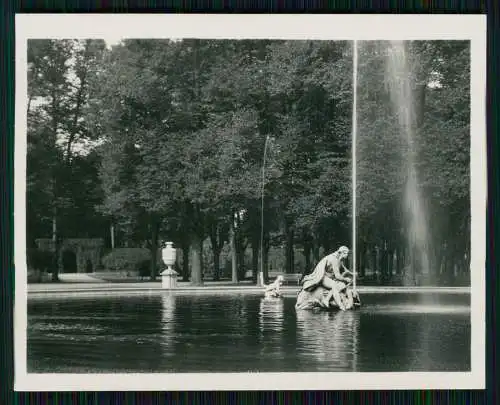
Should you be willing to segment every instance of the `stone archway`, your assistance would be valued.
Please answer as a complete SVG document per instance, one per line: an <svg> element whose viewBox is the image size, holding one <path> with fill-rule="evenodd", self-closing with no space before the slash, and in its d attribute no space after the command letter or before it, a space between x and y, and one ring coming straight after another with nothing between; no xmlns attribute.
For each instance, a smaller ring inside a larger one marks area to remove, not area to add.
<svg viewBox="0 0 500 405"><path fill-rule="evenodd" d="M64 273L76 273L77 271L77 257L74 251L70 249L66 249L61 252L61 256L62 268Z"/></svg>
<svg viewBox="0 0 500 405"><path fill-rule="evenodd" d="M67 272L65 268L71 254L74 255L76 264L76 270L70 272L83 273L92 272L99 268L102 251L104 244L104 240L99 238L85 238L75 239L63 239L59 252L58 262L59 272L63 273ZM54 251L53 241L50 239L38 239L36 241L39 249L46 251ZM70 267L71 271L74 267Z"/></svg>
<svg viewBox="0 0 500 405"><path fill-rule="evenodd" d="M90 259L87 259L85 268L85 272L88 273L92 273L94 272L94 268Z"/></svg>

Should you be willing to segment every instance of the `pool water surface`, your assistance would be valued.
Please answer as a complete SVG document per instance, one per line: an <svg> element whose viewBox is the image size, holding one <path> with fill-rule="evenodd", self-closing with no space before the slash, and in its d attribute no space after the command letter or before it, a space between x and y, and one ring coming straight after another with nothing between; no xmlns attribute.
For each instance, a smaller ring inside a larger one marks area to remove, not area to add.
<svg viewBox="0 0 500 405"><path fill-rule="evenodd" d="M27 358L29 373L111 373L141 372L150 373L183 372L293 372L344 371L372 372L393 371L470 371L471 322L470 317L470 294L457 293L367 294L361 297L363 305L359 310L342 312L315 312L294 310L295 296L271 300L249 294L191 295L175 293L160 293L129 296L105 296L37 299L28 301Z"/></svg>

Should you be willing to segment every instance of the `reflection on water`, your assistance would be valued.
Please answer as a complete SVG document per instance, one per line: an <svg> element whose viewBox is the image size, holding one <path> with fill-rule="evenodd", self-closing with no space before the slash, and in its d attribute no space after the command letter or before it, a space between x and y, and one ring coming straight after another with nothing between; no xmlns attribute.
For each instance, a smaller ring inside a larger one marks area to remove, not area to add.
<svg viewBox="0 0 500 405"><path fill-rule="evenodd" d="M266 343L260 346L260 357L270 362L275 362L280 361L283 357L283 349L284 349L282 340L284 327L284 300L280 298L261 298L259 308L259 328L261 341Z"/></svg>
<svg viewBox="0 0 500 405"><path fill-rule="evenodd" d="M398 314L433 314L431 313L440 314L462 314L466 315L470 313L470 307L465 305L458 305L454 307L449 308L437 305L426 305L426 304L417 306L405 304L394 305L386 304L381 305L374 305L368 308L367 311L376 314L391 314L389 313Z"/></svg>
<svg viewBox="0 0 500 405"><path fill-rule="evenodd" d="M162 349L161 353L169 353L172 351L172 347L174 343L173 337L175 336L175 314L176 302L175 295L169 292L166 292L161 297L161 302L162 306L161 315L162 313L161 319L162 331L160 339L160 344L162 345Z"/></svg>
<svg viewBox="0 0 500 405"><path fill-rule="evenodd" d="M359 326L359 314L354 311L326 312L297 311L297 333L303 345L298 349L301 356L310 356L316 360L318 367L317 371L331 371L335 370L342 371L348 370L357 371L357 364L358 342L357 338Z"/></svg>
<svg viewBox="0 0 500 405"><path fill-rule="evenodd" d="M279 298L261 298L259 308L259 328L262 336L267 335L276 335L283 331L284 313L284 300Z"/></svg>
<svg viewBox="0 0 500 405"><path fill-rule="evenodd" d="M419 294L367 294L363 299L363 307L356 311L326 313L294 310L295 296L272 300L250 295L183 295L170 292L157 295L135 295L130 297L104 296L72 299L34 300L28 302L28 371L33 372L192 372L297 371L470 371L470 298L468 294L436 294L432 297L423 297Z"/></svg>

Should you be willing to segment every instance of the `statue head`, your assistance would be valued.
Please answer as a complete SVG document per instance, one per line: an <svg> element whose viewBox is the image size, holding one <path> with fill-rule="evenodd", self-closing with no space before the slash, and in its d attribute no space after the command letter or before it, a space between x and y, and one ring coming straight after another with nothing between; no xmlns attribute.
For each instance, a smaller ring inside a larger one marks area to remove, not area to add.
<svg viewBox="0 0 500 405"><path fill-rule="evenodd" d="M278 275L276 279L276 280L279 284L283 284L282 283L284 279L283 275Z"/></svg>
<svg viewBox="0 0 500 405"><path fill-rule="evenodd" d="M341 246L337 251L340 258L344 258L348 257L349 253L349 249L345 246Z"/></svg>

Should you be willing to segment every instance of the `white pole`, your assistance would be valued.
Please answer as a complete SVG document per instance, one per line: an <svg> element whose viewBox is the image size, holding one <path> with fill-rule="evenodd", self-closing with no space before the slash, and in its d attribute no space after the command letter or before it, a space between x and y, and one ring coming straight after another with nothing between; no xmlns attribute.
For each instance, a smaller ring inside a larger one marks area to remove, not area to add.
<svg viewBox="0 0 500 405"><path fill-rule="evenodd" d="M114 224L111 224L110 230L111 238L111 246L113 250L115 247L115 233Z"/></svg>
<svg viewBox="0 0 500 405"><path fill-rule="evenodd" d="M356 196L357 174L356 156L357 138L357 81L358 59L358 47L357 40L353 40L353 95L352 118L352 174L353 178L352 198L353 209L352 218L352 254L353 290L356 291L356 265L357 267L356 258L357 254L356 235L356 225L357 205Z"/></svg>
<svg viewBox="0 0 500 405"><path fill-rule="evenodd" d="M260 285L262 286L265 284L264 279L264 267L263 260L264 256L263 251L264 253L264 247L263 243L264 239L264 200L265 178L265 168L267 148L269 137L270 136L266 136L264 148L263 158L262 173L262 179L261 202L261 236L260 251L261 255L260 260L261 263L260 268Z"/></svg>

